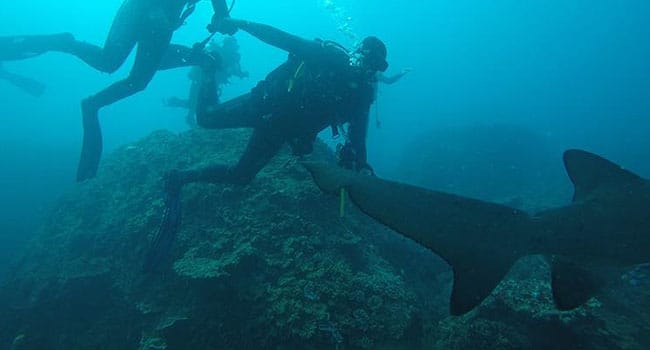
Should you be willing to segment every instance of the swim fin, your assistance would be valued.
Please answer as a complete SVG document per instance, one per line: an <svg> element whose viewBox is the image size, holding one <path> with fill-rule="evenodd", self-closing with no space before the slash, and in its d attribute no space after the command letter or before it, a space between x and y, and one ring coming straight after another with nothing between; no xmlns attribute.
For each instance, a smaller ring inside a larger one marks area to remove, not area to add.
<svg viewBox="0 0 650 350"><path fill-rule="evenodd" d="M75 41L74 36L69 33L57 33L59 34L19 36L4 36L0 37L0 61L22 60L40 55L49 51L64 51L72 45Z"/></svg>
<svg viewBox="0 0 650 350"><path fill-rule="evenodd" d="M80 159L77 172L77 181L81 182L95 177L99 164L102 152L103 145L101 128L99 122L97 109L88 106L87 100L82 101L82 113L84 134Z"/></svg>
<svg viewBox="0 0 650 350"><path fill-rule="evenodd" d="M42 83L36 80L16 74L7 72L0 68L0 79L5 80L16 87L24 91L30 95L34 97L38 97L42 96L45 91L45 85Z"/></svg>
<svg viewBox="0 0 650 350"><path fill-rule="evenodd" d="M167 175L165 187L165 208L161 224L148 251L143 268L147 272L153 272L161 269L165 266L164 262L169 257L182 221L181 190L181 186L177 185L178 173L174 172Z"/></svg>

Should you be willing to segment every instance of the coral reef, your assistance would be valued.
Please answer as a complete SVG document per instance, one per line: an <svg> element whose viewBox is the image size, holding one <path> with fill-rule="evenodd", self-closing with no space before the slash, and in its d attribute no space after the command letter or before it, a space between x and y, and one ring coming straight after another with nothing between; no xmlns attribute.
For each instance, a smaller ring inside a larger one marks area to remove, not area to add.
<svg viewBox="0 0 650 350"><path fill-rule="evenodd" d="M96 179L80 185L60 199L26 254L18 261L0 287L0 348L17 350L136 349L144 350L173 349L524 349L606 349L641 349L649 347L650 284L643 268L630 271L612 291L571 312L559 312L553 307L548 282L548 267L541 257L529 257L520 262L486 302L464 317L448 317L448 301L452 279L449 267L432 253L369 219L349 204L344 218L339 217L339 202L319 192L304 169L284 150L247 186L192 184L183 188L183 223L170 258L158 273L143 273L142 262L162 217L162 175L170 169L197 167L215 162L234 162L245 145L247 132L194 130L178 135L158 131L139 142L121 148L106 158ZM331 159L331 153L320 143L313 157Z"/></svg>

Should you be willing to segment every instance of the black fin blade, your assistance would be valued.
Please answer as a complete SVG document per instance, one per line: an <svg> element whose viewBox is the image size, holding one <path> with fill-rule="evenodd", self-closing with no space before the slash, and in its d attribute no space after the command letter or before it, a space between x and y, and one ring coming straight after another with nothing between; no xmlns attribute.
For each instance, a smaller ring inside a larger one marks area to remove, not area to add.
<svg viewBox="0 0 650 350"><path fill-rule="evenodd" d="M176 236L180 228L182 217L182 210L180 196L180 192L175 192L166 194L165 203L165 209L161 224L147 253L143 267L145 272L153 272L161 270L167 267L166 263L172 251L176 238Z"/></svg>
<svg viewBox="0 0 650 350"><path fill-rule="evenodd" d="M560 257L553 257L551 261L551 280L553 298L556 306L559 310L565 311L574 309L584 304L600 290L604 286L605 282L586 268L573 261Z"/></svg>
<svg viewBox="0 0 650 350"><path fill-rule="evenodd" d="M77 171L77 181L82 182L94 178L97 172L103 148L103 141L101 128L96 110L88 111L82 105L83 113L83 127L84 131L82 145L82 149Z"/></svg>
<svg viewBox="0 0 650 350"><path fill-rule="evenodd" d="M565 167L569 176L575 187L574 201L580 200L588 196L593 191L602 186L621 185L644 182L642 178L633 173L623 169L618 165L610 161L592 153L581 150L566 150L563 156Z"/></svg>

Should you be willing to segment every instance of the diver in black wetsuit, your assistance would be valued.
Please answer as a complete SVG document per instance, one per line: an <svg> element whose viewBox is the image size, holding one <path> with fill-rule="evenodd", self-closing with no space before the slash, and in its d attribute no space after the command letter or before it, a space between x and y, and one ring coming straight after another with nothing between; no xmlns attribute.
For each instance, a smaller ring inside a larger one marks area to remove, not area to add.
<svg viewBox="0 0 650 350"><path fill-rule="evenodd" d="M348 123L348 143L345 148L348 159L347 165L361 171L373 173L367 162L366 143L369 110L374 98L374 87L376 73L385 71L388 65L386 61L386 48L380 40L374 37L365 38L359 49L351 54L335 43L319 40L306 40L267 25L227 18L222 21L219 30L242 30L269 44L288 52L289 59L273 71L249 93L216 106L211 106L206 103L216 92L214 74L203 74L204 79L199 98L197 121L199 126L216 129L227 128L253 128L253 133L246 149L236 165L229 166L221 164L194 170L172 171L165 177L166 209L163 222L145 262L145 270L156 269L169 252L180 224L180 191L183 185L192 182L228 183L246 185L274 157L284 144L288 143L296 155L311 153L314 140L319 132L329 126L336 130L340 124Z"/></svg>
<svg viewBox="0 0 650 350"><path fill-rule="evenodd" d="M76 40L70 33L15 37L12 49L18 55L22 52L38 54L50 51L65 52L76 56L97 70L109 73L115 72L124 62L137 44L137 50L135 62L128 77L87 98L82 101L82 109L84 133L83 144L76 180L82 181L95 176L102 152L102 137L98 117L99 109L145 89L157 70L193 65L211 65L216 64L211 57L191 48L178 45L170 45L172 34L194 10L198 0L125 0L116 14L104 46L101 47ZM211 0L214 10L213 23L229 15L225 0Z"/></svg>

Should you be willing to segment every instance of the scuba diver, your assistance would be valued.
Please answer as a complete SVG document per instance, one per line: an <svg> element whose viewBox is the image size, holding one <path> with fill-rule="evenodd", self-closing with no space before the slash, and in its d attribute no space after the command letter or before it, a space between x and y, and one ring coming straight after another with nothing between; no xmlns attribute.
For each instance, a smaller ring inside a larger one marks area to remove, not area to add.
<svg viewBox="0 0 650 350"><path fill-rule="evenodd" d="M77 174L77 181L83 181L94 177L100 161L102 150L102 136L98 116L100 109L145 89L157 70L161 70L193 65L216 65L215 59L203 53L203 50L170 44L172 35L194 11L199 0L124 0L115 17L103 47L76 40L72 34L66 33L15 37L12 49L17 56L22 52L37 54L53 51L62 52L74 55L92 67L102 72L113 73L122 65L133 49L137 46L135 60L128 77L83 100L81 104L83 126L84 132L82 149ZM229 16L229 9L224 0L211 0L214 10L213 25L221 19Z"/></svg>
<svg viewBox="0 0 650 350"><path fill-rule="evenodd" d="M212 129L235 128L252 128L253 132L243 153L235 166L218 164L203 168L188 170L173 170L165 176L165 211L162 223L145 260L144 268L148 271L156 270L169 253L181 222L180 192L183 186L191 182L225 183L247 185L256 175L280 150L284 144L289 144L295 156L310 154L317 135L323 129L330 127L337 134L340 125L348 123L346 153L350 156L346 165L360 171L372 173L372 169L367 162L366 144L369 110L373 102L376 73L385 71L389 65L386 60L387 52L384 43L375 37L367 37L356 51L350 53L339 45L329 41L304 39L264 24L226 18L213 30L226 31L242 30L268 44L288 52L290 57L271 72L248 93L215 106L209 105L212 96L216 94L216 81L212 73L206 72L200 89L196 120L201 127Z"/></svg>
<svg viewBox="0 0 650 350"><path fill-rule="evenodd" d="M209 54L220 58L220 68L216 71L215 82L218 88L217 93L214 97L213 104L217 104L222 93L221 87L230 83L231 77L237 77L243 79L249 76L248 72L242 70L240 63L241 56L239 52L239 45L234 37L230 36L226 36L220 44L215 40L211 40L205 49ZM187 109L186 120L187 124L191 127L196 127L196 110L198 99L199 88L203 71L199 66L193 66L188 75L190 82L190 86L188 98L170 97L163 102L167 107L171 107Z"/></svg>

